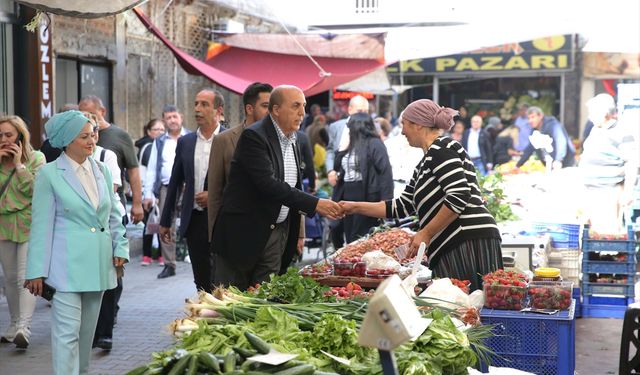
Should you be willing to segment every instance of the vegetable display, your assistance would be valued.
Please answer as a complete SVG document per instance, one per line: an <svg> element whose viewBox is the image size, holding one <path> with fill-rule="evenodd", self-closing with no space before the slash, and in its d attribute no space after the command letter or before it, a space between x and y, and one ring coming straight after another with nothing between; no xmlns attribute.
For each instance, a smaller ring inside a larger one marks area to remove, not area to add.
<svg viewBox="0 0 640 375"><path fill-rule="evenodd" d="M358 333L367 309L367 300L358 298L363 292L357 284L350 284L338 293L338 303L330 288L323 291L328 294L314 302L280 303L274 297L286 297L293 301L311 300L310 296L300 285L318 291L322 289L314 280L302 281L300 275L293 272L282 277L273 277L269 283L263 283L252 292L242 293L234 289L217 289L212 293L200 292L197 300L188 300L185 309L190 317L175 320L170 327L177 339L175 348L152 354L153 359L148 365L132 370L129 374L245 374L315 375L330 374L361 375L382 375L382 370L376 350L358 345ZM408 375L427 374L465 374L468 367L478 362L478 356L485 356L490 352L481 343L491 332L492 326L468 326L463 330L458 329L451 316L470 315L454 310L439 310L434 308L435 304L427 299L417 298L416 303L433 321L425 333L415 341L404 344L395 350L399 373ZM278 365L269 365L255 361L253 356L275 352L290 354L296 357ZM349 295L343 299L340 292L345 292ZM339 363L333 356L344 358ZM285 294L284 289L291 290Z"/></svg>
<svg viewBox="0 0 640 375"><path fill-rule="evenodd" d="M390 256L397 260L399 260L394 250L401 245L406 245L410 243L412 236L405 230L396 228L391 230L380 231L368 237L349 244L340 249L334 261L337 262L341 260L348 260L355 258L360 258L367 252L375 250L382 250L385 254Z"/></svg>

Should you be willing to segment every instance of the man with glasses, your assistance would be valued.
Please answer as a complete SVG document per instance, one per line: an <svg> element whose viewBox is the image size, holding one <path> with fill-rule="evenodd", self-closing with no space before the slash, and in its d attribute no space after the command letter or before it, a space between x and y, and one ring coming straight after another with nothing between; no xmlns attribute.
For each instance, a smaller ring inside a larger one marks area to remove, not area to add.
<svg viewBox="0 0 640 375"><path fill-rule="evenodd" d="M143 206L148 212L156 199L159 199L159 208L161 212L166 203L167 193L170 180L176 155L176 148L180 137L190 132L182 126L183 118L178 109L173 105L166 105L163 110L163 119L167 127L167 133L156 138L153 143L150 156L147 166L144 188L144 197ZM176 267L175 218L171 222L170 228L172 235L172 240L167 242L160 243L162 257L164 262L164 269L156 276L160 279L174 276Z"/></svg>

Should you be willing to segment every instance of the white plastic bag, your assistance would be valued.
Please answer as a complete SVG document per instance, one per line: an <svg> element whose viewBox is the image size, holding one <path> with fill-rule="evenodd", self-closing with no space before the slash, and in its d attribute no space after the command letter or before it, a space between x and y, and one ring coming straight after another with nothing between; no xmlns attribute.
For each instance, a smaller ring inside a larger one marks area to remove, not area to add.
<svg viewBox="0 0 640 375"><path fill-rule="evenodd" d="M159 233L160 221L160 217L159 210L156 204L154 204L151 209L145 228L145 234L155 234Z"/></svg>
<svg viewBox="0 0 640 375"><path fill-rule="evenodd" d="M444 278L433 280L433 283L419 296L421 297L434 298L433 303L444 308L456 309L462 306L471 306L469 296L456 286L452 284L451 280L448 278Z"/></svg>
<svg viewBox="0 0 640 375"><path fill-rule="evenodd" d="M362 256L362 261L367 264L367 269L384 270L382 269L392 270L396 272L400 269L401 265L396 260L389 256L385 254L380 250L377 250L366 253Z"/></svg>

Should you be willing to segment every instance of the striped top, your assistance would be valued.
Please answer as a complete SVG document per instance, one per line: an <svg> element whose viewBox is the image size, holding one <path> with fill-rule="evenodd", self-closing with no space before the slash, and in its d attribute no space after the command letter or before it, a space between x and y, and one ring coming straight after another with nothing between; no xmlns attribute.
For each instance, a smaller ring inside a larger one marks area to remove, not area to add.
<svg viewBox="0 0 640 375"><path fill-rule="evenodd" d="M292 187L295 187L298 179L297 166L295 155L294 145L296 141L296 132L292 133L291 136L286 136L272 117L272 121L278 137L282 153L284 168L284 181ZM289 207L282 205L278 218L277 218L276 223L280 223L284 222L288 215L289 211Z"/></svg>
<svg viewBox="0 0 640 375"><path fill-rule="evenodd" d="M478 185L474 166L461 144L448 137L439 137L432 144L416 168L411 180L400 197L386 202L386 213L389 218L400 218L417 214L421 230L435 217L443 204L459 215L450 225L432 238L427 250L429 264L435 264L439 255L469 239L490 238L500 238L499 230L494 219L484 205Z"/></svg>
<svg viewBox="0 0 640 375"><path fill-rule="evenodd" d="M31 205L32 201L33 185L37 171L46 163L44 154L38 151L34 151L30 159L25 162L25 169L18 169L12 177L5 191L0 198L0 240L13 241L11 242L22 243L28 241L30 232L31 220ZM0 188L4 185L13 170L0 167Z"/></svg>

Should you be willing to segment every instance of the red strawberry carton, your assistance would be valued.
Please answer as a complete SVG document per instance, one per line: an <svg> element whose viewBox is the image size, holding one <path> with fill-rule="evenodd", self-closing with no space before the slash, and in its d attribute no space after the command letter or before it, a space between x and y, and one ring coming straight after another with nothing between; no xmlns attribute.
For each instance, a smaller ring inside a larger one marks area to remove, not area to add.
<svg viewBox="0 0 640 375"><path fill-rule="evenodd" d="M529 301L530 307L538 309L545 309L568 310L571 305L573 282L568 281L560 282L541 282L535 281L530 283L529 284L528 289Z"/></svg>
<svg viewBox="0 0 640 375"><path fill-rule="evenodd" d="M362 262L361 258L353 257L354 258L339 259L335 259L333 264L334 270L334 275L339 276L345 276L364 277L366 270L366 263Z"/></svg>
<svg viewBox="0 0 640 375"><path fill-rule="evenodd" d="M483 288L485 300L484 305L487 308L507 310L519 310L526 307L527 291L527 279L525 275L512 271L498 270L487 275L483 276Z"/></svg>

